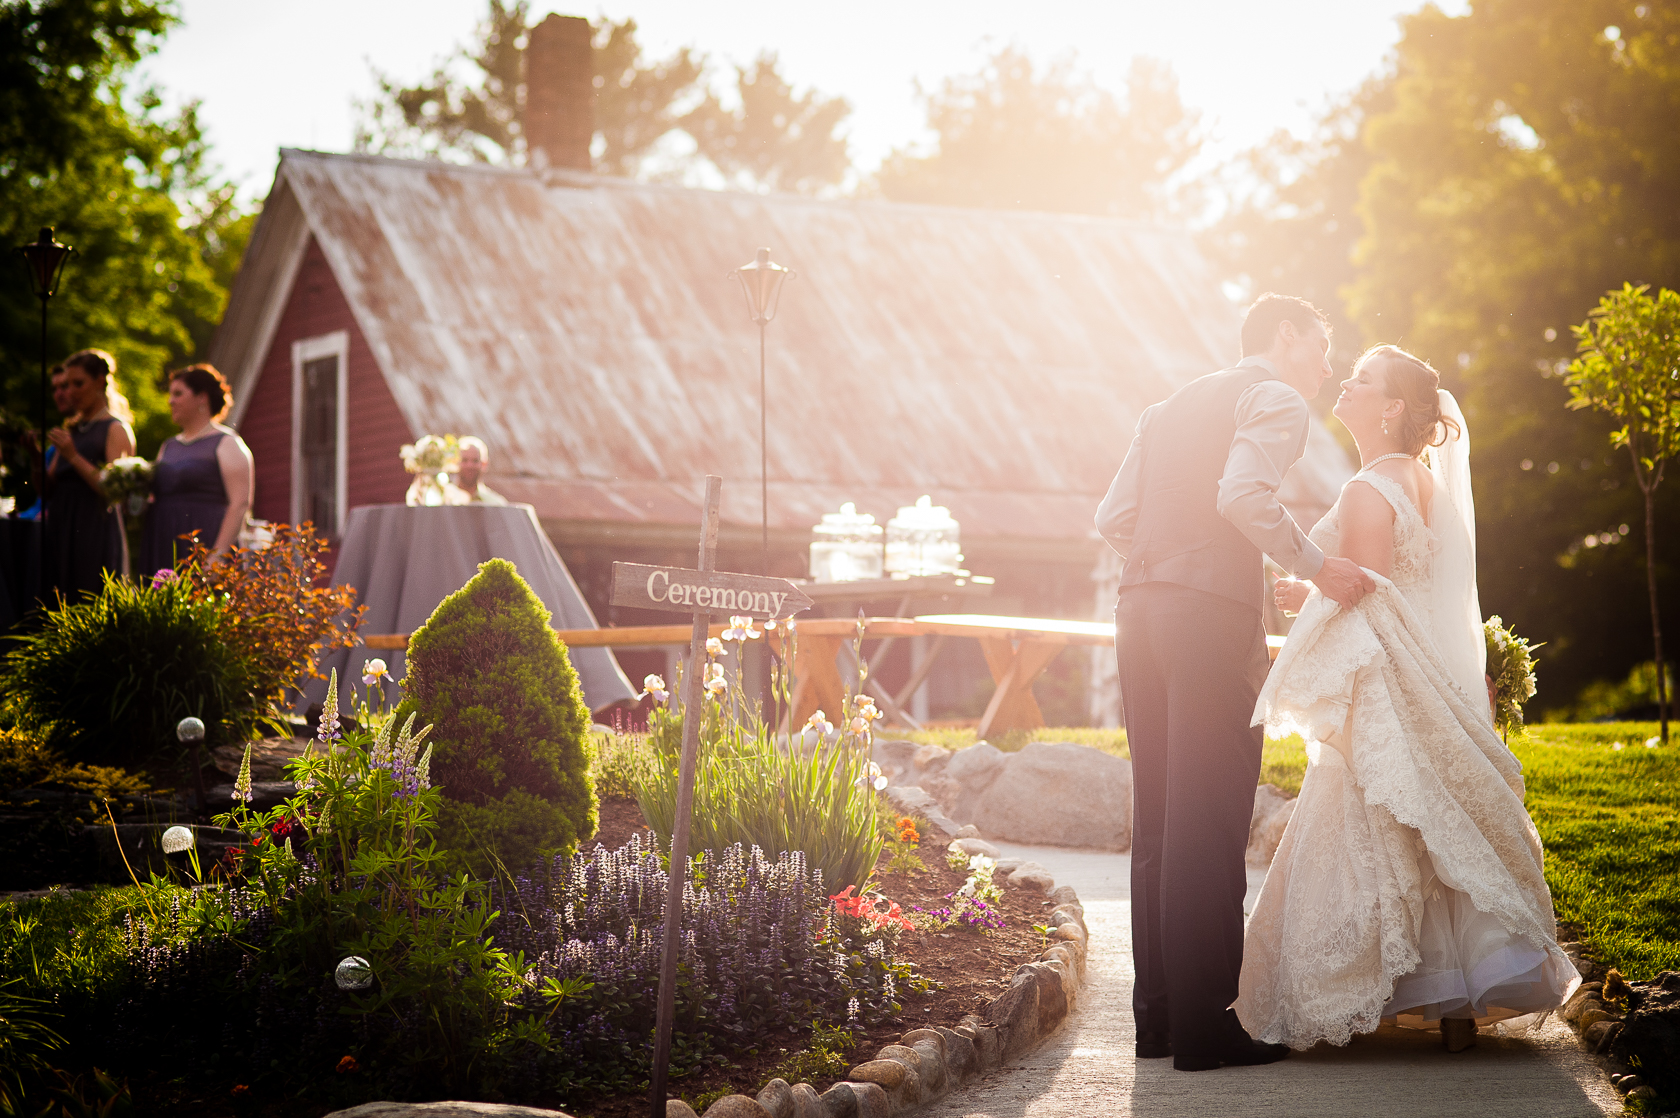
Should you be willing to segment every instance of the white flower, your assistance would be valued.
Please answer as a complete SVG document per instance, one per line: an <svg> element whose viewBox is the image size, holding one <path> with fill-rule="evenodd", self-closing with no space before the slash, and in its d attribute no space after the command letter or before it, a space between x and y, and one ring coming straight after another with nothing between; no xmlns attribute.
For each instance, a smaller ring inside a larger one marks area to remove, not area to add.
<svg viewBox="0 0 1680 1118"><path fill-rule="evenodd" d="M887 787L888 781L877 762L869 761L865 767L862 773L855 783L859 788L871 786L878 791Z"/></svg>
<svg viewBox="0 0 1680 1118"><path fill-rule="evenodd" d="M233 788L232 798L249 803L253 797L252 789L251 762L252 746L248 743L242 759L241 766Z"/></svg>
<svg viewBox="0 0 1680 1118"><path fill-rule="evenodd" d="M1613 750L1621 751L1625 749L1625 743L1621 742L1617 742L1612 745Z"/></svg>
<svg viewBox="0 0 1680 1118"><path fill-rule="evenodd" d="M427 744L425 751L418 762L417 771L417 780L418 788L423 790L430 787L429 776L429 767L433 748L432 744Z"/></svg>
<svg viewBox="0 0 1680 1118"><path fill-rule="evenodd" d="M869 728L869 720L862 715L858 715L851 720L849 728L852 733L859 734L867 733Z"/></svg>
<svg viewBox="0 0 1680 1118"><path fill-rule="evenodd" d="M649 674L644 679L644 689L637 697L638 699L650 695L654 697L657 702L662 704L668 701L669 695L666 683L662 677L656 674Z"/></svg>
<svg viewBox="0 0 1680 1118"><path fill-rule="evenodd" d="M723 641L757 639L761 638L763 633L753 628L753 617L736 615L730 618L730 627L723 632L722 637Z"/></svg>
<svg viewBox="0 0 1680 1118"><path fill-rule="evenodd" d="M190 850L194 845L194 837L192 832L188 827L177 825L168 828L164 833L161 840L161 846L164 854L174 854Z"/></svg>
<svg viewBox="0 0 1680 1118"><path fill-rule="evenodd" d="M815 730L820 734L825 737L833 733L833 724L828 721L823 710L817 709L806 722L806 729Z"/></svg>
<svg viewBox="0 0 1680 1118"><path fill-rule="evenodd" d="M366 686L372 687L382 679L389 678L388 667L385 661L379 658L368 659L364 664L362 679Z"/></svg>
<svg viewBox="0 0 1680 1118"><path fill-rule="evenodd" d="M1646 748L1656 748L1661 744L1661 740L1660 736L1654 736L1645 740L1644 744Z"/></svg>
<svg viewBox="0 0 1680 1118"><path fill-rule="evenodd" d="M711 663L706 666L703 685L705 689L720 697L727 688L728 684L724 677L723 665L715 663Z"/></svg>
<svg viewBox="0 0 1680 1118"><path fill-rule="evenodd" d="M708 656L714 658L725 653L723 643L718 637L708 638L705 646Z"/></svg>

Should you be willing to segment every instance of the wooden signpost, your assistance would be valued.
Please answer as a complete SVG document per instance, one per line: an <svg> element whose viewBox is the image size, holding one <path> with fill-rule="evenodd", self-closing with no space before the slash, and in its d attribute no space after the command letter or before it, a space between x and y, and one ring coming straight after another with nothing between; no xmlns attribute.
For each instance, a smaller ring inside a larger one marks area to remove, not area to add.
<svg viewBox="0 0 1680 1118"><path fill-rule="evenodd" d="M652 1118L665 1118L667 1107L667 1079L674 1021L674 1006L681 919L698 748L705 648L711 614L751 616L762 619L784 619L810 606L811 600L785 579L714 571L722 478L706 476L698 570L619 563L613 565L612 604L647 609L692 611L693 623L689 661L682 680L683 732L676 811L672 832L650 1096Z"/></svg>
<svg viewBox="0 0 1680 1118"><path fill-rule="evenodd" d="M614 562L611 604L645 609L748 616L768 620L783 620L811 607L813 601L789 580L703 569L699 570Z"/></svg>

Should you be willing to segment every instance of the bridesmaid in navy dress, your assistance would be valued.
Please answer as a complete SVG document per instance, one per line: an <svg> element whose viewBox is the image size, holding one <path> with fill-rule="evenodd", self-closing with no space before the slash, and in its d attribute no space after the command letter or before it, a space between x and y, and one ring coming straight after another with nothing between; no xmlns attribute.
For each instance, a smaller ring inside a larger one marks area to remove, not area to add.
<svg viewBox="0 0 1680 1118"><path fill-rule="evenodd" d="M251 452L237 434L220 422L232 407L232 398L225 379L212 365L198 364L173 372L170 378L168 400L172 417L182 431L164 442L157 455L152 484L153 501L145 533L140 574L147 578L160 569L172 568L191 548L182 537L197 530L198 539L218 555L234 543L252 503L253 469Z"/></svg>
<svg viewBox="0 0 1680 1118"><path fill-rule="evenodd" d="M70 413L78 417L70 426L50 429L47 436L55 452L48 474L45 529L47 556L46 584L74 603L85 592L99 593L105 571L121 577L127 574L128 558L121 512L108 503L100 487L99 472L110 460L134 454L135 443L127 400L114 384L115 358L105 351L87 349L74 354L65 360L65 396Z"/></svg>

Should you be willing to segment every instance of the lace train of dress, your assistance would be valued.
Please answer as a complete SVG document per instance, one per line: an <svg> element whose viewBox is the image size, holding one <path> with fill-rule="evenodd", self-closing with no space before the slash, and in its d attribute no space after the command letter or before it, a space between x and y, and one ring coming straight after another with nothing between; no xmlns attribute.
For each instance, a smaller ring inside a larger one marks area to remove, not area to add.
<svg viewBox="0 0 1680 1118"><path fill-rule="evenodd" d="M1341 1045L1387 1020L1417 1027L1438 1027L1441 1017L1472 1017L1481 1025L1559 1006L1581 979L1555 941L1555 923L1538 835L1524 808L1520 765L1496 735L1481 696L1470 697L1451 678L1412 599L1427 585L1430 532L1393 483L1376 485L1397 507L1395 581L1377 577L1378 589L1349 612L1315 594L1307 601L1261 695L1255 718L1273 733L1300 733L1308 743L1309 765L1297 804L1247 926L1237 1013L1255 1038L1303 1049L1323 1040Z"/></svg>

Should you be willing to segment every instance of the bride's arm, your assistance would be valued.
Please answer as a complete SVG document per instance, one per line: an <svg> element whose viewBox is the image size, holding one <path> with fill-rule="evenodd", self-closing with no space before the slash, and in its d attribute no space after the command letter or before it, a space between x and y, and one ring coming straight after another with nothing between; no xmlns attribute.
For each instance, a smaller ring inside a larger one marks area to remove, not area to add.
<svg viewBox="0 0 1680 1118"><path fill-rule="evenodd" d="M1371 571L1386 577L1391 575L1394 545L1394 509L1387 499L1372 486L1356 480L1348 485L1341 496L1339 510L1339 554Z"/></svg>

